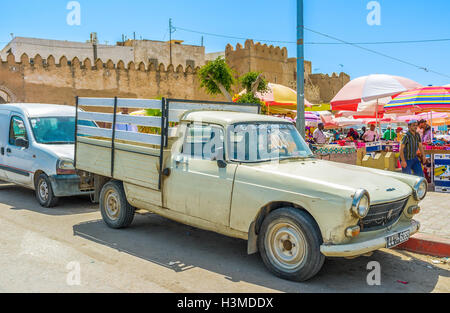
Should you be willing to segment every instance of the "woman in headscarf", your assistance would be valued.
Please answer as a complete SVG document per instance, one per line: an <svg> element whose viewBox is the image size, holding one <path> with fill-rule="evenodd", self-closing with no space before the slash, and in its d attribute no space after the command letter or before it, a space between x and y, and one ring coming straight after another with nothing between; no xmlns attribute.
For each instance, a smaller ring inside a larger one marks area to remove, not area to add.
<svg viewBox="0 0 450 313"><path fill-rule="evenodd" d="M352 128L351 128L347 136L347 140L348 139L355 141L359 139L359 134Z"/></svg>

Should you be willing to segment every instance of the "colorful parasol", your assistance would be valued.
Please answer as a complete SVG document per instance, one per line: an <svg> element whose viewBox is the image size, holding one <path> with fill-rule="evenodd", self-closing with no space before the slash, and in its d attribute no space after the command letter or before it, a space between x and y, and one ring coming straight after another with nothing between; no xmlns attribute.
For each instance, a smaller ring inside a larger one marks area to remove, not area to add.
<svg viewBox="0 0 450 313"><path fill-rule="evenodd" d="M400 93L416 88L423 87L419 84L409 79L403 77L380 74L375 74L373 75L365 76L352 80L343 87L331 102L333 112L334 111L344 110L351 111L357 111L360 103L367 102L397 95Z"/></svg>
<svg viewBox="0 0 450 313"><path fill-rule="evenodd" d="M282 85L270 83L268 85L268 91L265 93L256 93L256 97L266 104L269 109L270 113L280 114L284 114L288 110L297 110L297 92L290 88ZM305 108L311 108L314 106L310 102L305 99ZM243 94L247 91L243 90L239 95Z"/></svg>
<svg viewBox="0 0 450 313"><path fill-rule="evenodd" d="M357 111L348 111L344 110L342 111L338 111L335 116L338 117L347 117L356 119L371 118L383 118L384 114L384 105L389 102L390 98L384 98L377 101L375 100L367 102L363 102L358 105Z"/></svg>
<svg viewBox="0 0 450 313"><path fill-rule="evenodd" d="M390 113L419 112L450 112L450 90L443 87L424 87L422 88L416 89L404 92L393 98L385 107L385 111Z"/></svg>

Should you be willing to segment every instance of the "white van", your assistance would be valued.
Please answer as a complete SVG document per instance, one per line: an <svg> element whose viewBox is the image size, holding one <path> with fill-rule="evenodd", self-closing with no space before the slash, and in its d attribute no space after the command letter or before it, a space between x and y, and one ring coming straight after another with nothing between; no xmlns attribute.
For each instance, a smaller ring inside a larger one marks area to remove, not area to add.
<svg viewBox="0 0 450 313"><path fill-rule="evenodd" d="M35 190L37 199L42 207L52 207L56 205L60 197L89 194L92 190L80 190L81 181L74 168L75 118L75 107L59 105L22 103L20 104L6 104L0 105L0 180L23 186Z"/></svg>

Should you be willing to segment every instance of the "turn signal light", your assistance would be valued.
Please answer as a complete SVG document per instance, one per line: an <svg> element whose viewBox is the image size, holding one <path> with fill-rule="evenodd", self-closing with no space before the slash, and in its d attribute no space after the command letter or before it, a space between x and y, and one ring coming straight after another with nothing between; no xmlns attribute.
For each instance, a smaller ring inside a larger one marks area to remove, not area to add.
<svg viewBox="0 0 450 313"><path fill-rule="evenodd" d="M420 213L421 209L419 206L412 206L408 208L408 214L411 215L416 215Z"/></svg>
<svg viewBox="0 0 450 313"><path fill-rule="evenodd" d="M355 227L350 227L346 229L346 235L347 237L352 238L356 237L360 234L361 228L360 230L360 226L353 226Z"/></svg>

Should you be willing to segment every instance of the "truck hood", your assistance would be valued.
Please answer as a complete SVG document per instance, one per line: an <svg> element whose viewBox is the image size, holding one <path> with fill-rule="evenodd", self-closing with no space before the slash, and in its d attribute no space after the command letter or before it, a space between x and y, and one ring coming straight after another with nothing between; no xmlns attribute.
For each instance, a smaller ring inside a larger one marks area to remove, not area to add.
<svg viewBox="0 0 450 313"><path fill-rule="evenodd" d="M50 145L40 144L39 146L41 150L47 151L48 152L54 155L59 158L66 158L72 160L74 159L74 151L75 147L73 144L61 145Z"/></svg>
<svg viewBox="0 0 450 313"><path fill-rule="evenodd" d="M356 166L320 160L308 161L285 161L276 164L268 163L255 165L256 170L265 172L278 181L283 180L293 180L300 184L313 184L322 186L324 192L328 190L346 190L353 194L357 190L363 188L369 192L371 199L371 203L376 203L392 201L408 197L412 192L412 187L404 182L398 179L374 173L363 167Z"/></svg>

